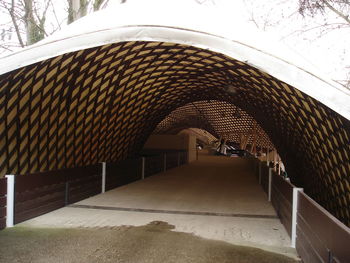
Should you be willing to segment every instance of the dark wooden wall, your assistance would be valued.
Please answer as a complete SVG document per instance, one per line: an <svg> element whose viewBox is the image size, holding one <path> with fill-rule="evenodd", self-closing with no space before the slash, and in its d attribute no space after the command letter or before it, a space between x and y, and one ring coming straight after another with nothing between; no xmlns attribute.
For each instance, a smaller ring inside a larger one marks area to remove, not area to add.
<svg viewBox="0 0 350 263"><path fill-rule="evenodd" d="M7 179L5 178L1 178L0 181L0 229L2 229L6 227L6 203L7 185Z"/></svg>
<svg viewBox="0 0 350 263"><path fill-rule="evenodd" d="M271 200L272 204L274 207L282 223L290 236L291 236L292 216L293 189L293 185L292 185L274 172L273 171L272 177Z"/></svg>
<svg viewBox="0 0 350 263"><path fill-rule="evenodd" d="M299 192L298 202L297 225L297 234L296 247L299 254L305 263L345 263L350 262L350 229L341 223L328 212L309 197L305 193Z"/></svg>

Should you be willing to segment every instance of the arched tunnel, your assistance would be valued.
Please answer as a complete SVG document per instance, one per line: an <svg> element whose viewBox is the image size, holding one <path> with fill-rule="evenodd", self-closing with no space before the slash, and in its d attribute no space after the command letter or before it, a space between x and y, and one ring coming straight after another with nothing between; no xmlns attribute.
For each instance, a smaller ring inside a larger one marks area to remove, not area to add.
<svg viewBox="0 0 350 263"><path fill-rule="evenodd" d="M244 120L254 118L259 128L259 137L262 147L274 144L285 165L292 182L298 186L344 223L350 226L350 117L348 106L340 102L349 102L350 94L303 69L248 45L194 30L164 26L137 26L125 24L125 26L103 31L94 29L89 33L74 32L70 35L52 39L1 60L0 83L1 126L0 137L0 175L13 174L25 174L71 167L84 166L104 161L119 161L135 155L141 150L146 140L163 121L163 132L173 133L186 128L201 128L219 137L215 129L208 124L208 118L218 121L224 118L232 119L233 125L245 127ZM189 105L201 105L213 112L210 117L199 112L196 119L190 114L170 123L165 121L173 112ZM218 44L212 39L218 39L227 50L235 50L237 57L231 52L221 52L212 47ZM233 110L226 117L216 113L218 109ZM230 114L235 110L241 111L245 118L235 118ZM329 96L322 99L317 96L329 92ZM252 55L246 55L243 50L252 50ZM130 35L135 29L139 34ZM188 41L188 37L193 37L193 42ZM107 35L117 36L107 39ZM269 63L273 60L279 63Z"/></svg>
<svg viewBox="0 0 350 263"><path fill-rule="evenodd" d="M243 143L252 149L252 147L264 152L274 149L274 146L268 136L254 118L244 111L233 104L225 101L205 100L207 101L202 101L192 102L176 109L163 119L157 126L153 133L156 134L177 134L194 126L196 130L190 129L198 137L204 137L203 139L208 145L211 142L216 142L221 137L239 147L244 147Z"/></svg>

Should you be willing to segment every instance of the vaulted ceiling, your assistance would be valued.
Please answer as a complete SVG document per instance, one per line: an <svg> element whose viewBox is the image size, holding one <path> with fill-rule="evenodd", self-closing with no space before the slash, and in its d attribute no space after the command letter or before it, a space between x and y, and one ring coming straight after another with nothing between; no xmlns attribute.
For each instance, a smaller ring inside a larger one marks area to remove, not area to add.
<svg viewBox="0 0 350 263"><path fill-rule="evenodd" d="M137 154L147 138L166 117L177 109L191 104L198 105L208 100L217 101L233 109L237 107L251 116L267 135L282 157L292 181L296 185L304 187L305 191L346 224L350 225L350 122L320 102L288 84L246 63L216 52L188 45L163 42L129 41L109 44L66 53L15 69L0 76L0 176L7 174L22 174L91 164L103 161L118 161ZM219 123L222 117L213 114L213 123ZM215 127L206 126L201 128L215 133ZM235 120L236 126L241 128L239 122Z"/></svg>
<svg viewBox="0 0 350 263"><path fill-rule="evenodd" d="M252 116L249 115L244 111L230 103L223 101L218 101L208 100L206 101L202 101L192 102L174 110L159 123L154 132L156 134L176 134L183 129L194 128L200 128L209 132L217 138L222 138L239 145L244 142L244 144L254 145L261 148L273 149L274 147L268 136Z"/></svg>

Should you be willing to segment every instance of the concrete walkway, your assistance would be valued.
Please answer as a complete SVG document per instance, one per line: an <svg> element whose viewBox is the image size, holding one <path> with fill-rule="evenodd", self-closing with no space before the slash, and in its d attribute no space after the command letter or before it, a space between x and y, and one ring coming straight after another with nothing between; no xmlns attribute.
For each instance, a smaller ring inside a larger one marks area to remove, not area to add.
<svg viewBox="0 0 350 263"><path fill-rule="evenodd" d="M21 224L25 226L40 227L91 227L96 228L126 225L139 226L146 225L153 221L162 221L175 226L175 231L191 233L205 238L225 241L230 243L257 247L291 256L296 256L295 250L290 248L290 240L284 228L277 217L272 205L267 201L267 197L258 183L246 161L240 158L233 158L214 156L209 156L201 154L198 161L148 178L107 192L87 199L75 204L27 221Z"/></svg>

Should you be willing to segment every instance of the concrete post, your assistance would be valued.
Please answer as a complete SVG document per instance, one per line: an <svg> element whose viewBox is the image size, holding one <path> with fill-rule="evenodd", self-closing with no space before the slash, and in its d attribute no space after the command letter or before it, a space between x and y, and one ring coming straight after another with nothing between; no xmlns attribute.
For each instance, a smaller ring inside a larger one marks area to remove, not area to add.
<svg viewBox="0 0 350 263"><path fill-rule="evenodd" d="M273 154L274 153L273 157L274 161L274 171L277 171L277 164L276 166L277 162L277 151L275 148L274 150Z"/></svg>
<svg viewBox="0 0 350 263"><path fill-rule="evenodd" d="M267 149L267 159L266 157L267 162L267 166L269 166L270 162L269 149Z"/></svg>
<svg viewBox="0 0 350 263"><path fill-rule="evenodd" d="M166 153L164 153L164 161L163 166L164 164L163 170L165 173L166 169Z"/></svg>
<svg viewBox="0 0 350 263"><path fill-rule="evenodd" d="M269 168L269 172L268 183L268 201L271 202L272 185L272 173L273 169L271 168Z"/></svg>
<svg viewBox="0 0 350 263"><path fill-rule="evenodd" d="M105 193L106 179L106 162L102 162L102 186L101 193Z"/></svg>
<svg viewBox="0 0 350 263"><path fill-rule="evenodd" d="M298 202L299 192L303 191L303 188L293 188L293 194L292 213L292 217L291 242L291 247L295 248L296 246L296 234L297 218Z"/></svg>
<svg viewBox="0 0 350 263"><path fill-rule="evenodd" d="M142 181L145 177L145 157L140 158L142 159L141 177Z"/></svg>
<svg viewBox="0 0 350 263"><path fill-rule="evenodd" d="M279 155L278 156L278 175L281 175L281 159Z"/></svg>
<svg viewBox="0 0 350 263"><path fill-rule="evenodd" d="M14 212L15 206L14 208L15 194L15 175L8 175L4 176L7 178L7 198L6 213L7 211L6 220L6 227L13 227L14 225Z"/></svg>

